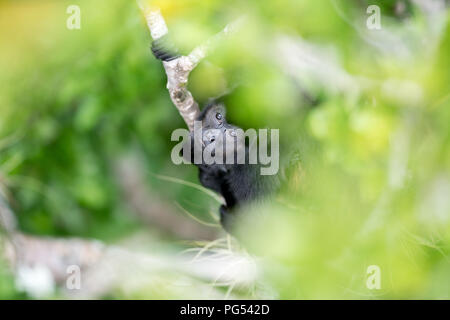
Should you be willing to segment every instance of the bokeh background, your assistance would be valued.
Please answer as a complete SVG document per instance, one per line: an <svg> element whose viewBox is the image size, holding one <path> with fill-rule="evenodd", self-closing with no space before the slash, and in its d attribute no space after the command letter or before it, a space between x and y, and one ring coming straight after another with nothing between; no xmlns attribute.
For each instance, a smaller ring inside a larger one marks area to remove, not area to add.
<svg viewBox="0 0 450 320"><path fill-rule="evenodd" d="M239 228L239 241L226 235L217 225L218 198L198 186L197 169L190 165L175 166L171 161L172 131L185 125L169 98L163 66L150 54L150 34L135 0L60 1L4 0L0 2L0 179L2 203L16 215L19 231L34 238L99 240L104 244L158 257L167 263L164 268L143 271L137 280L129 281L131 270L113 284L95 283L104 290L84 292L85 296L99 298L255 298L295 299L340 298L347 299L450 298L450 14L448 1L395 0L385 1L259 1L169 0L150 2L160 7L173 39L184 55L222 29L226 24L245 14L245 23L234 36L223 41L191 74L189 88L200 104L227 91L228 120L244 128L279 128L282 145L281 163L288 166L282 190L272 201L244 212L246 219ZM3 255L0 261L0 299L73 297L64 288L64 282L50 279L44 265L19 266ZM207 277L203 274L238 256L255 266L257 273L250 276L237 263L236 275L245 279L221 281L220 276ZM74 4L81 8L81 30L68 30L66 7ZM370 30L365 23L372 13L365 12L371 3L381 6L381 30ZM187 276L175 258L194 251L199 267ZM381 289L369 289L367 268L372 265L380 267ZM2 248L10 236L5 230L0 235ZM90 287L83 277L82 287ZM207 269L200 261L211 263ZM103 270L95 264L90 269Z"/></svg>

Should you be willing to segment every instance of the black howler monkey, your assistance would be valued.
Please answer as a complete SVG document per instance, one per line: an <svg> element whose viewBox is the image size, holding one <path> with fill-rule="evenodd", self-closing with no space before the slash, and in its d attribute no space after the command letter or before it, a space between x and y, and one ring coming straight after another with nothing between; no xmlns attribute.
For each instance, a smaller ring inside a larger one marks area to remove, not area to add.
<svg viewBox="0 0 450 320"><path fill-rule="evenodd" d="M238 139L231 139L235 144L234 154L232 156L234 159L234 164L223 164L215 163L207 164L203 161L197 165L199 169L199 179L202 185L222 195L225 200L225 204L220 206L219 210L221 223L225 230L230 232L236 219L236 213L239 208L263 197L269 194L277 188L279 184L277 176L260 175L260 164L248 164L248 160L243 164L237 164L237 150L242 147L245 153L245 160L248 159L248 147L244 141L243 145L239 145ZM194 155L194 146L200 145L202 154L204 149L208 147L215 147L218 141L226 141L225 137L236 137L236 130L239 128L228 123L226 119L226 110L223 104L213 101L208 104L202 111L197 120L202 122L202 128L201 141L197 144L194 143L194 133L191 131L191 157L188 159L193 163ZM156 58L163 61L169 61L179 57L178 51L166 34L164 37L153 41L151 49ZM225 154L226 145L224 143L223 148Z"/></svg>
<svg viewBox="0 0 450 320"><path fill-rule="evenodd" d="M228 123L226 119L226 110L224 104L214 101L208 104L202 111L197 120L201 122L202 126L201 143L197 143L202 147L201 153L206 148L214 149L214 147L220 148L220 146L215 144L222 140L223 155L226 155L226 142L230 142L234 143L234 148L232 151L233 164L219 163L206 164L203 158L201 164L196 164L199 169L199 179L202 185L222 195L225 200L225 205L221 205L219 210L221 223L226 231L231 232L236 215L236 210L243 206L251 203L256 200L262 200L264 195L268 195L277 188L279 183L277 176L261 175L259 164L248 164L248 157L249 148L244 140L244 145L240 145L236 137L236 130L240 128ZM245 155L245 164L237 164L237 151L242 147ZM191 163L194 158L194 132L191 132Z"/></svg>

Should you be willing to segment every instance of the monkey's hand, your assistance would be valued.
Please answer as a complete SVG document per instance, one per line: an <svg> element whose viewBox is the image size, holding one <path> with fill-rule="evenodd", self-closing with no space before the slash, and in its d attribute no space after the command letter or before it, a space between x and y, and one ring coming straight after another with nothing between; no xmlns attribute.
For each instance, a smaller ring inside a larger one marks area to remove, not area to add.
<svg viewBox="0 0 450 320"><path fill-rule="evenodd" d="M173 41L169 38L168 34L167 34L162 37L153 41L151 47L151 49L155 57L160 60L165 61L170 61L175 59L179 57L178 50Z"/></svg>

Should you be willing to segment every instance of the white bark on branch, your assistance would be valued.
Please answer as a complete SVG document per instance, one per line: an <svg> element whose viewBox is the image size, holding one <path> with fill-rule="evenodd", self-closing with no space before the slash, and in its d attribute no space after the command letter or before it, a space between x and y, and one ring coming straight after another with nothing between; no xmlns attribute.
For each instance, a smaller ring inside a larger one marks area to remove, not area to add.
<svg viewBox="0 0 450 320"><path fill-rule="evenodd" d="M243 19L239 19L235 22L226 26L224 30L215 36L204 44L197 47L187 56L181 56L169 61L163 61L163 65L165 69L168 80L167 87L172 101L179 111L186 124L191 132L194 126L194 122L200 114L199 106L193 97L191 93L187 88L189 74L204 57L208 54L215 43L235 30L238 23ZM168 29L159 9L150 7L145 0L136 0L144 15L153 40L157 40L168 33Z"/></svg>
<svg viewBox="0 0 450 320"><path fill-rule="evenodd" d="M255 259L247 255L237 253L223 247L214 247L213 244L223 242L223 238L209 243L206 248L192 248L184 255L172 255L162 252L147 252L111 245L106 245L99 241L92 239L42 237L25 234L17 230L15 216L0 192L0 262L6 261L10 267L18 286L33 297L42 298L52 295L56 286L62 289L62 293L69 298L99 298L115 290L132 293L148 286L150 281L167 281L166 286L175 285L170 282L174 279L182 279L193 288L192 294L208 293L197 298L224 298L224 294L214 288L217 286L248 287L255 282L259 274ZM81 289L68 290L66 283L71 275L69 266L78 266L81 272Z"/></svg>
<svg viewBox="0 0 450 320"><path fill-rule="evenodd" d="M192 286L200 286L208 285L212 291L215 286L249 287L256 281L259 273L256 261L247 255L243 255L224 249L214 249L204 250L200 256L196 258L196 253L200 252L201 248L185 255L169 255L158 252L151 253L114 246L109 246L95 240L86 240L74 238L67 239L31 236L20 233L14 233L7 241L0 241L0 252L8 262L16 276L16 282L21 283L23 289L36 298L41 298L52 293L53 289L36 288L36 284L51 288L56 285L63 289L63 294L70 298L83 298L88 299L99 298L115 290L126 291L138 290L150 281L156 277L158 282L167 277L167 285L171 285L171 278L183 277L189 281ZM81 288L74 290L67 290L66 283L71 274L69 266L79 266L81 273ZM47 284L40 282L34 283L43 273L47 275Z"/></svg>

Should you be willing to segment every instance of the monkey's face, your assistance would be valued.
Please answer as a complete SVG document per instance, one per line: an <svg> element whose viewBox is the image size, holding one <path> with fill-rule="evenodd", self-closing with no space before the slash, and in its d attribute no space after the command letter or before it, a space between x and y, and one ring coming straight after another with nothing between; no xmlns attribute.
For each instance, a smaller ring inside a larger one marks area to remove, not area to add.
<svg viewBox="0 0 450 320"><path fill-rule="evenodd" d="M204 147L216 142L224 134L228 125L226 121L226 110L223 104L213 104L206 107L203 114L202 123L202 143Z"/></svg>
<svg viewBox="0 0 450 320"><path fill-rule="evenodd" d="M204 117L202 121L202 126L203 130L202 135L202 143L204 147L213 144L217 144L217 147L225 147L227 141L229 143L233 143L236 139L236 131L237 127L228 123L226 119L226 107L222 104L215 104L211 106L210 105L206 111L205 109Z"/></svg>
<svg viewBox="0 0 450 320"><path fill-rule="evenodd" d="M226 120L226 109L224 105L220 103L213 102L204 108L196 121L201 121L201 130L200 134L194 130L190 132L190 145L191 153L184 156L183 149L179 153L187 160L192 162L194 158L194 153L199 152L203 153L206 149L212 156L215 156L217 150L222 150L222 154L228 151L226 147L227 143L234 143L236 139L236 129L240 129L238 127L228 124Z"/></svg>

